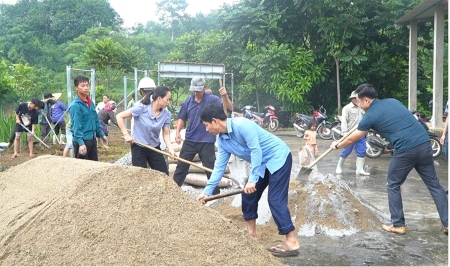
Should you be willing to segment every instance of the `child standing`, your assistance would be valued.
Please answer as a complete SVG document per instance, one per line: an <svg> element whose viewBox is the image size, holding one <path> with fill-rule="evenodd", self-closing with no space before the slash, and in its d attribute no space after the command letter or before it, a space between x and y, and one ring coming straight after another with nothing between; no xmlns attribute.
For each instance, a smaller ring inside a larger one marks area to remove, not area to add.
<svg viewBox="0 0 450 267"><path fill-rule="evenodd" d="M307 130L306 130L304 135L304 139L306 142L306 144L311 150L316 158L318 155L318 151L317 144L316 140L317 134L316 130L317 124L315 120L310 120L307 125Z"/></svg>

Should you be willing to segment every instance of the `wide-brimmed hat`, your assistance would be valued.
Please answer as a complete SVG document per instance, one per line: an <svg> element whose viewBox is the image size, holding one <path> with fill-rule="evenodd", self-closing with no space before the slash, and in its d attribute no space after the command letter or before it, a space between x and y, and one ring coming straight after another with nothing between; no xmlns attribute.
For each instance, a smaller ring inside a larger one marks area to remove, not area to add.
<svg viewBox="0 0 450 267"><path fill-rule="evenodd" d="M350 96L349 99L355 98L359 95L354 91L353 91Z"/></svg>
<svg viewBox="0 0 450 267"><path fill-rule="evenodd" d="M201 91L203 90L206 83L204 78L199 76L195 77L193 77L191 81L190 91Z"/></svg>
<svg viewBox="0 0 450 267"><path fill-rule="evenodd" d="M53 97L55 100L59 100L62 95L62 93L52 93Z"/></svg>

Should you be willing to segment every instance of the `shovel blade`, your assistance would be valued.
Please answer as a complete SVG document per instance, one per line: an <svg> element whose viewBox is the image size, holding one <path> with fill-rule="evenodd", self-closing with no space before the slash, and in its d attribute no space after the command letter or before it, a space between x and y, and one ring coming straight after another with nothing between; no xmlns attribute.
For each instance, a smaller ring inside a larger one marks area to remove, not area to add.
<svg viewBox="0 0 450 267"><path fill-rule="evenodd" d="M297 180L306 181L308 181L308 178L312 170L312 168L304 167L302 167L297 175Z"/></svg>

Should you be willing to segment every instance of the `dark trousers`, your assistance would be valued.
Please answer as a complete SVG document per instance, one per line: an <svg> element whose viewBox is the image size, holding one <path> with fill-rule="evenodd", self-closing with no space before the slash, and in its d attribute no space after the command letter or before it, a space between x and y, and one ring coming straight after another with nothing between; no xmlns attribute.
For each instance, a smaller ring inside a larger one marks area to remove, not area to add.
<svg viewBox="0 0 450 267"><path fill-rule="evenodd" d="M179 157L188 161L192 161L196 154L198 153L203 166L212 169L214 168L215 158L215 152L214 143L204 143L192 142L185 140L182 146ZM188 173L189 168L189 164L179 161L178 161L176 169L174 173L173 178L177 185L181 187L185 180ZM213 192L213 195L220 193L220 188L216 187ZM209 180L212 173L206 172L207 178Z"/></svg>
<svg viewBox="0 0 450 267"><path fill-rule="evenodd" d="M132 165L138 167L147 168L147 163L150 167L150 168L164 173L169 175L167 165L163 155L150 149L140 146L136 144L131 144L132 160ZM161 150L159 145L155 149Z"/></svg>
<svg viewBox="0 0 450 267"><path fill-rule="evenodd" d="M272 216L277 226L280 235L285 235L294 230L295 228L292 222L288 205L288 193L292 163L292 155L289 154L283 167L272 174L266 168L264 178L260 178L256 184L256 192L249 194L242 194L242 211L245 220L258 219L258 203L266 187L268 186L268 202Z"/></svg>
<svg viewBox="0 0 450 267"><path fill-rule="evenodd" d="M57 136L58 135L59 135L61 129L61 133L65 135L66 135L66 125L65 121L62 121L53 123L55 126L54 125L54 130Z"/></svg>
<svg viewBox="0 0 450 267"><path fill-rule="evenodd" d="M448 201L445 191L441 185L437 176L434 165L434 161L432 157L432 151L429 141L402 153L394 153L389 166L387 182L387 186L390 214L391 212L391 220L394 226L405 226L405 221L400 187L405 181L410 171L414 168L418 173L427 187L434 201L438 211L442 223L446 228L448 225Z"/></svg>
<svg viewBox="0 0 450 267"><path fill-rule="evenodd" d="M40 124L41 138L44 139L51 131L50 125L46 123L44 124Z"/></svg>
<svg viewBox="0 0 450 267"><path fill-rule="evenodd" d="M85 155L81 155L79 152L79 145L77 142L73 142L73 146L75 158L80 159L85 159L89 160L98 161L97 141L95 140L97 139L93 139L91 140L83 140L87 148L87 152Z"/></svg>

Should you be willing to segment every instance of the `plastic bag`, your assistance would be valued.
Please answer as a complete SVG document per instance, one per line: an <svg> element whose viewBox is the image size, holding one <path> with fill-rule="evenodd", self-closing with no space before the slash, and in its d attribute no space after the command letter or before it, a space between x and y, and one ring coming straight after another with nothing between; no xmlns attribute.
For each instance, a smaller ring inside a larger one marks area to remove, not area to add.
<svg viewBox="0 0 450 267"><path fill-rule="evenodd" d="M311 147L307 145L303 146L298 149L299 157L299 163L301 167L309 167L311 163L315 160L314 151L312 151ZM313 169L317 169L317 167L313 165Z"/></svg>

